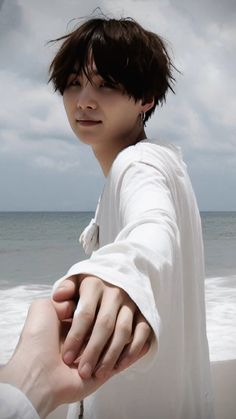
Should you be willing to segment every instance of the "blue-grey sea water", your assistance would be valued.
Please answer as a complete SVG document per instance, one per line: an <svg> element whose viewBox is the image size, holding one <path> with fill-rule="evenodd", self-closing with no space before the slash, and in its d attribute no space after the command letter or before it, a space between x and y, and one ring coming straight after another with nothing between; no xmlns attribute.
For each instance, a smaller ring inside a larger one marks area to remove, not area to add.
<svg viewBox="0 0 236 419"><path fill-rule="evenodd" d="M2 212L0 215L0 264L1 268L0 281L0 287L9 287L22 284L52 284L56 279L64 274L72 264L86 257L80 244L78 239L81 232L93 216L93 212Z"/></svg>
<svg viewBox="0 0 236 419"><path fill-rule="evenodd" d="M92 217L93 212L1 212L0 217L0 287L9 287L26 283L43 284L51 284L59 277L63 275L72 264L86 257L78 241L79 235ZM201 212L204 243L205 250L206 272L207 277L227 275L236 273L236 212Z"/></svg>
<svg viewBox="0 0 236 419"><path fill-rule="evenodd" d="M67 272L71 265L87 257L84 253L79 242L79 236L94 214L93 212L0 212L0 343L0 363L9 359L15 344L26 315L28 306L33 299L50 295L51 285L59 278ZM206 294L207 324L211 358L213 360L236 358L236 217L236 212L202 212L201 215L205 253L206 275Z"/></svg>

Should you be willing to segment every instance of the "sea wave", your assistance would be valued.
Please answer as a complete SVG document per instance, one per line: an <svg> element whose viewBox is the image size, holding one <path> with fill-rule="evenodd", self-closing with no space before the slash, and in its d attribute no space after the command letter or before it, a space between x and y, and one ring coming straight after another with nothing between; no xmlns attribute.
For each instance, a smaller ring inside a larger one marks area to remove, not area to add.
<svg viewBox="0 0 236 419"><path fill-rule="evenodd" d="M28 309L30 305L35 299L42 298L50 298L51 286L45 285L38 285L30 284L28 285L23 285L6 289L0 290L0 364L4 364L9 360L18 341L19 336L27 315Z"/></svg>
<svg viewBox="0 0 236 419"><path fill-rule="evenodd" d="M219 361L223 360L236 359L236 275L232 275L225 277L221 277L207 278L205 282L206 300L207 335L208 335L210 357L211 361ZM27 314L28 309L32 301L38 298L50 298L51 286L47 285L42 285L28 284L0 290L0 364L6 363L10 358L16 345Z"/></svg>
<svg viewBox="0 0 236 419"><path fill-rule="evenodd" d="M209 344L210 357L211 361L219 361L236 359L236 274L225 277L221 277L207 278L205 282L206 309L207 329L207 333Z"/></svg>

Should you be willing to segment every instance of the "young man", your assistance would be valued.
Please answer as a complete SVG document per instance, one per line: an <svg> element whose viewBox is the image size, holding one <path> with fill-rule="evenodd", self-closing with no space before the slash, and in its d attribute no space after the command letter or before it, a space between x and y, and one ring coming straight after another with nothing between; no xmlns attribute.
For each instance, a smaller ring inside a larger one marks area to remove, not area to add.
<svg viewBox="0 0 236 419"><path fill-rule="evenodd" d="M175 146L157 141L153 144L146 137L144 125L154 111L156 106L163 103L174 79L172 74L173 66L164 43L159 36L144 29L132 19L97 19L88 20L70 34L60 38L63 42L50 67L50 77L55 87L62 95L69 122L76 136L83 142L91 146L106 178L94 218L81 236L81 242L90 258L75 264L64 277L57 282L53 296L55 306L60 320L73 316L72 326L64 345L64 361L69 364L78 359L80 376L86 380L93 376L104 378L114 370L125 366L150 345L148 354L127 371L115 376L92 396L84 400L85 418L113 419L209 419L213 417L208 346L206 334L204 295L204 273L201 225L197 204L180 150ZM76 417L78 412L76 406L71 406L68 418ZM73 317L74 302L79 296L79 302Z"/></svg>

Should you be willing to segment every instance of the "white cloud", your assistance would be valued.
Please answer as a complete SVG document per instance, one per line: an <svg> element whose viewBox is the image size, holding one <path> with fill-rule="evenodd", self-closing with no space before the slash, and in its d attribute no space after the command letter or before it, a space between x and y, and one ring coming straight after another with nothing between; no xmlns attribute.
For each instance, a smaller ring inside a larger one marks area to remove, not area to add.
<svg viewBox="0 0 236 419"><path fill-rule="evenodd" d="M39 168L52 170L61 172L65 172L71 169L79 166L79 162L70 162L62 160L58 160L56 161L49 157L45 156L37 156L32 164L34 166L38 166Z"/></svg>
<svg viewBox="0 0 236 419"><path fill-rule="evenodd" d="M217 192L212 191L212 178L216 183L220 175L219 167L225 167L224 181L231 185L235 170L236 127L235 112L236 107L235 58L236 31L235 22L235 2L228 0L224 2L209 0L201 1L185 0L179 2L168 0L152 0L100 1L99 4L92 0L82 3L77 0L53 0L49 3L45 0L6 0L0 3L0 43L1 53L0 76L0 93L3 105L0 109L0 159L5 162L2 166L11 168L10 176L14 177L22 167L27 168L28 175L38 173L44 176L45 170L56 185L53 175L64 176L65 183L76 173L80 176L93 176L95 188L100 186L102 177L97 164L91 153L76 140L70 130L60 97L52 92L52 87L47 85L47 68L57 47L44 45L49 40L55 38L73 28L75 21L68 24L71 19L88 15L99 5L104 13L115 17L130 16L136 19L148 29L155 31L169 40L169 48L177 66L184 74L177 75L176 96L170 93L167 98L167 104L157 110L155 115L148 124L147 132L151 136L165 139L176 143L182 147L193 175L193 180L202 198L201 206L210 205L204 192L208 183L212 193L212 202L215 206L217 198ZM236 205L236 198L225 196L225 206L232 209L232 205ZM92 202L87 200L88 191L83 190L84 202ZM61 191L57 198L56 207L60 206ZM45 184L45 197L48 188ZM202 181L205 173L206 181Z"/></svg>

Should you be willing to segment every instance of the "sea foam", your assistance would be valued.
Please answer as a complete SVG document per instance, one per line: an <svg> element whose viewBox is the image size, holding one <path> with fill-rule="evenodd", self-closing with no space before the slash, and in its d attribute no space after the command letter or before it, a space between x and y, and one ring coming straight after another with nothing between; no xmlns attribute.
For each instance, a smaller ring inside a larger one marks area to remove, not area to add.
<svg viewBox="0 0 236 419"><path fill-rule="evenodd" d="M206 298L206 306L207 332L209 344L210 357L211 361L219 361L223 360L236 359L236 275L225 277L207 278L205 282ZM28 309L32 301L39 298L50 298L51 286L45 285L22 285L16 287L0 290L0 364L6 363L11 356L16 345L27 314Z"/></svg>
<svg viewBox="0 0 236 419"><path fill-rule="evenodd" d="M25 321L30 304L36 299L41 298L50 298L51 286L45 285L21 285L13 288L5 289L0 291L0 364L4 364L9 360L18 341L19 336Z"/></svg>
<svg viewBox="0 0 236 419"><path fill-rule="evenodd" d="M206 279L205 284L206 308L207 328L207 332L209 344L210 357L211 361L219 361L236 359L236 275L231 275L233 276L210 278Z"/></svg>

